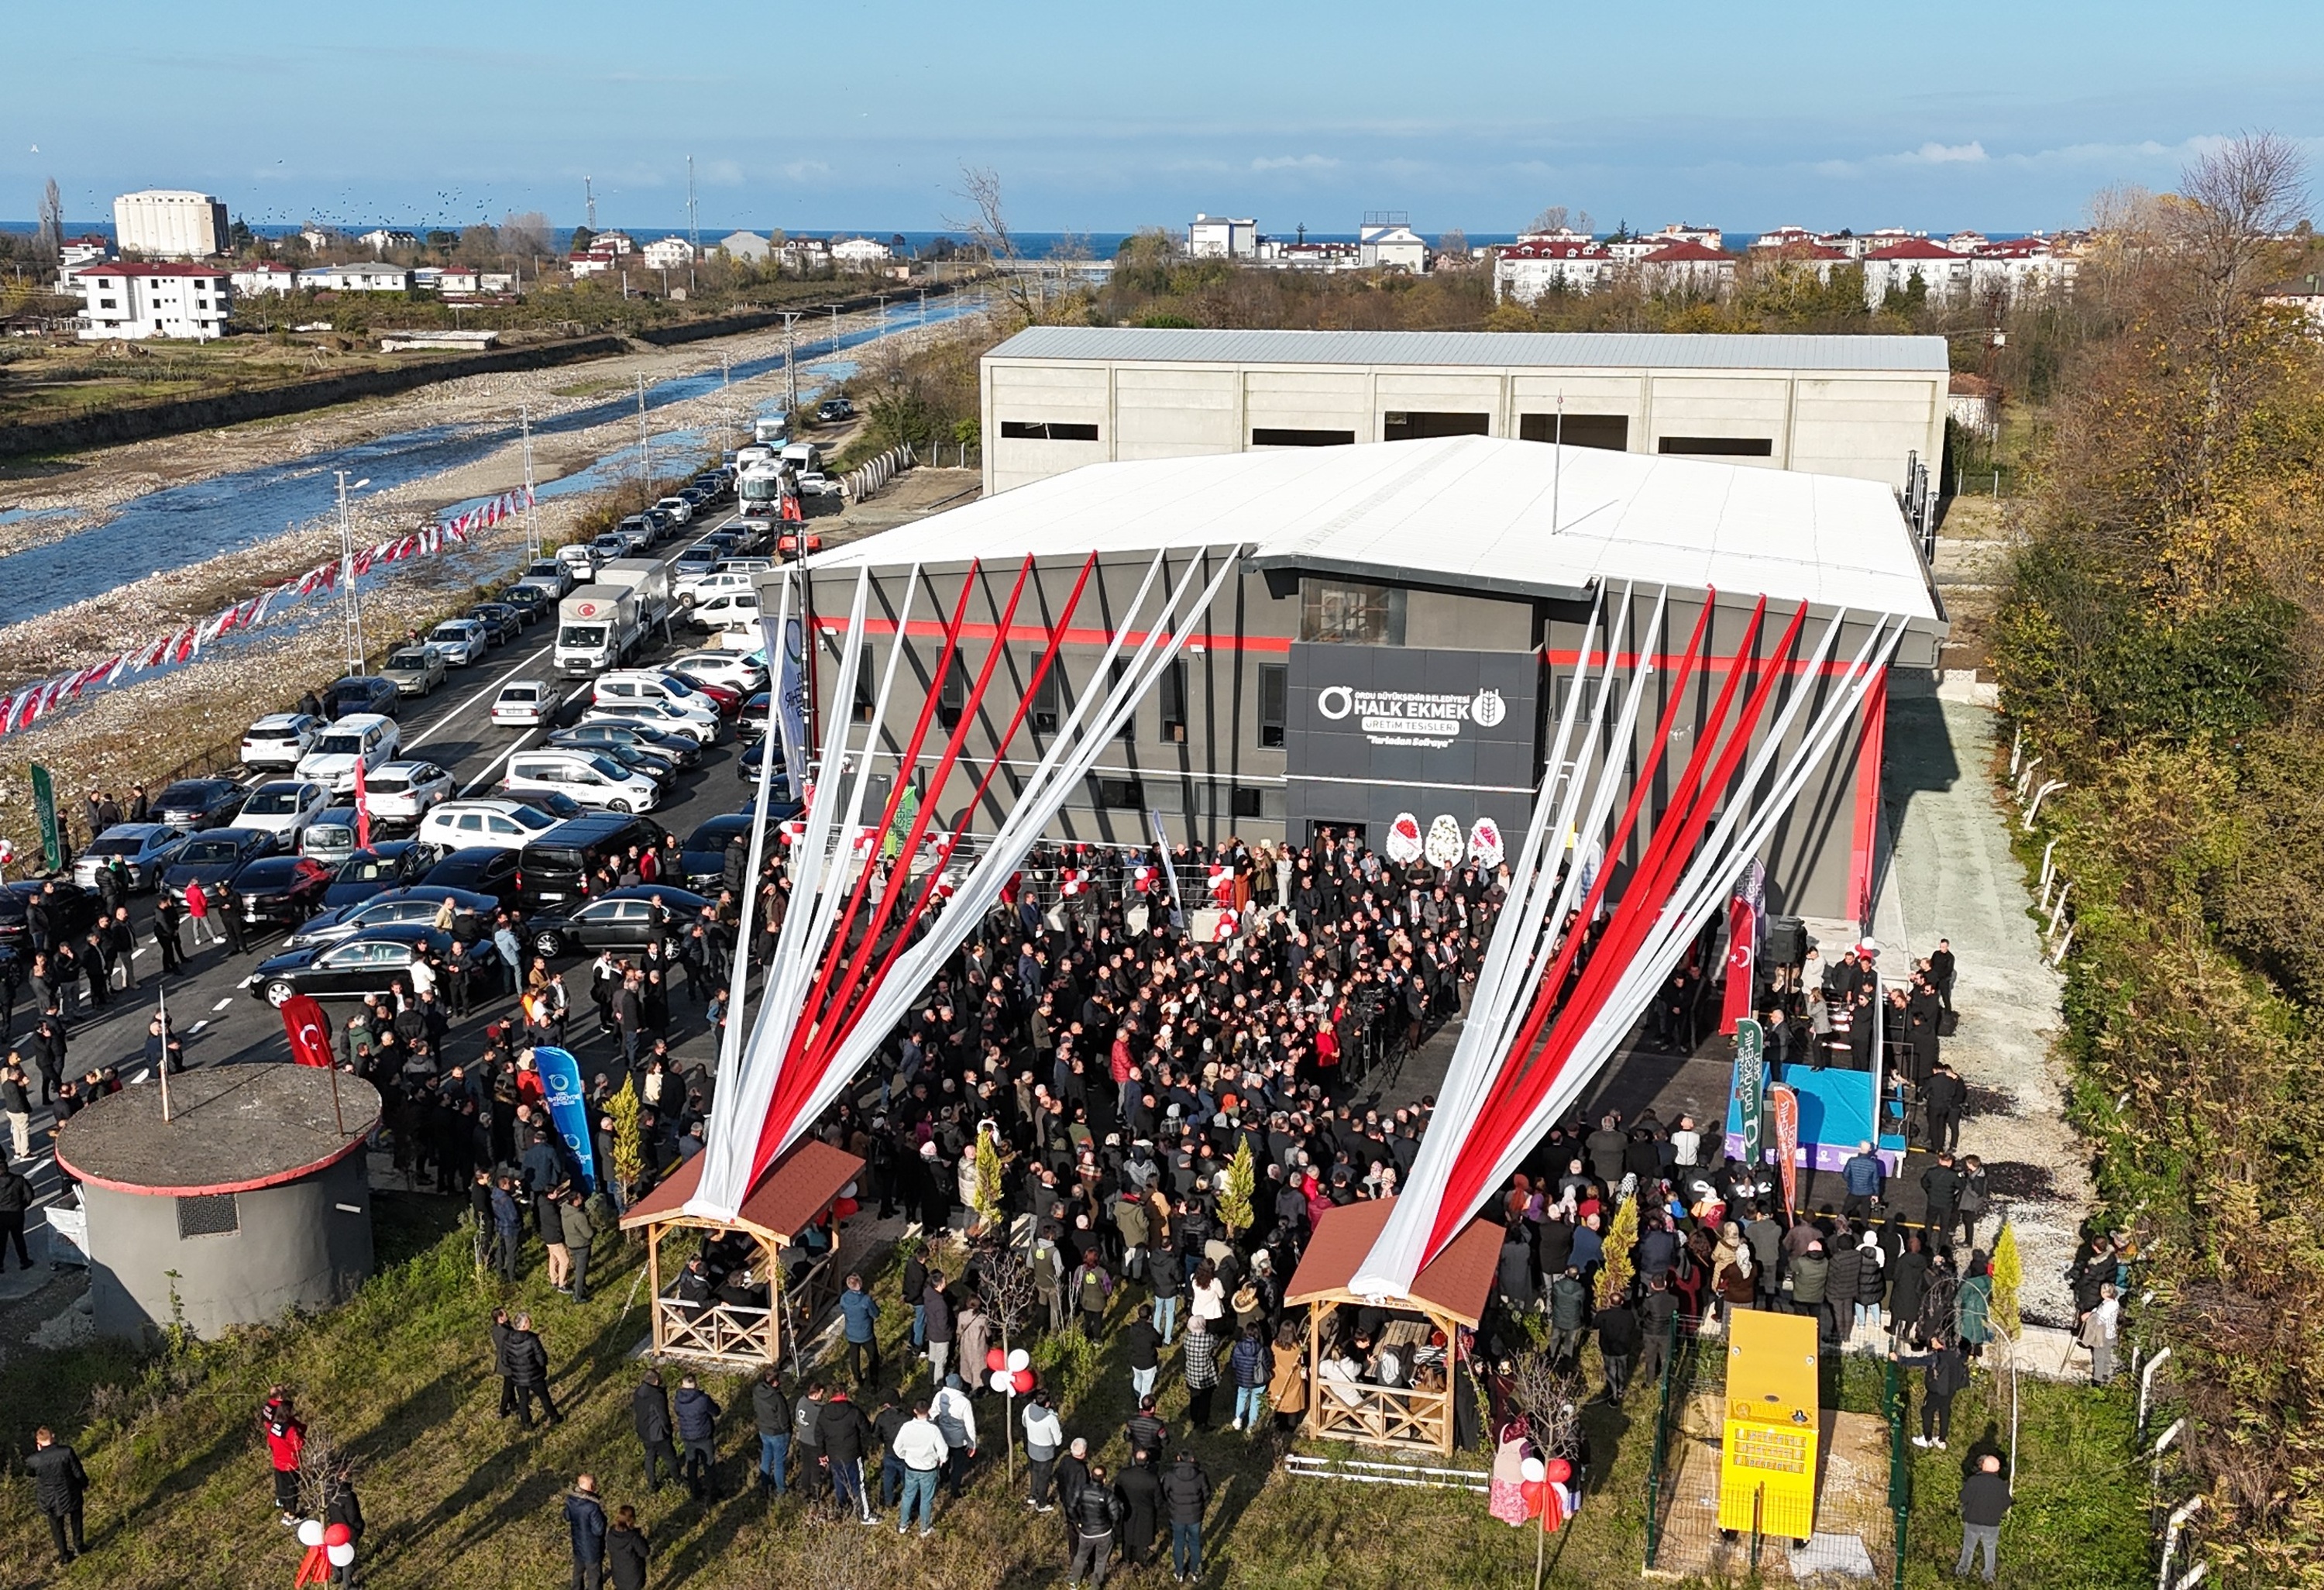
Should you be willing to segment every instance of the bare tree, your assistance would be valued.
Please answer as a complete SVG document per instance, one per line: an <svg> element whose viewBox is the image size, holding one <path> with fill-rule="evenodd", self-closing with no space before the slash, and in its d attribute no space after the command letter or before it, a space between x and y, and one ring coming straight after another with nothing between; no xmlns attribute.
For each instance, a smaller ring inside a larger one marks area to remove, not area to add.
<svg viewBox="0 0 2324 1590"><path fill-rule="evenodd" d="M46 182L41 203L35 245L36 253L45 262L53 263L60 258L64 236L62 209L59 187L52 176Z"/></svg>
<svg viewBox="0 0 2324 1590"><path fill-rule="evenodd" d="M1584 1391L1579 1375L1546 1350L1529 1350L1519 1354L1510 1362L1511 1400L1526 1414L1533 1440L1545 1451L1554 1456L1574 1456L1580 1453L1580 1409Z"/></svg>
<svg viewBox="0 0 2324 1590"><path fill-rule="evenodd" d="M1441 235L1436 252L1441 262L1450 264L1465 264L1471 259L1471 249L1463 229L1452 228Z"/></svg>
<svg viewBox="0 0 2324 1590"><path fill-rule="evenodd" d="M955 194L972 206L974 214L966 218L945 217L945 229L964 232L1001 273L1003 294L1025 324L1038 323L1043 317L1047 296L1038 275L1023 271L1023 254L1006 217L1000 176L990 167L962 166L963 187Z"/></svg>
<svg viewBox="0 0 2324 1590"><path fill-rule="evenodd" d="M1558 232L1569 229L1587 234L1592 230L1593 220L1586 210L1569 210L1568 207L1561 204L1548 207L1537 214L1524 230L1526 235Z"/></svg>
<svg viewBox="0 0 2324 1590"><path fill-rule="evenodd" d="M2207 454L2215 438L2232 344L2252 311L2264 267L2278 241L2301 220L2306 201L2303 163L2295 144L2272 132L2244 135L2200 157L2182 171L2177 200L2163 212L2172 240L2195 274L2200 297L2198 308L2209 356L2204 443Z"/></svg>
<svg viewBox="0 0 2324 1590"><path fill-rule="evenodd" d="M510 212L504 216L500 230L500 241L505 250L519 260L547 255L553 252L553 226L545 213L537 211Z"/></svg>

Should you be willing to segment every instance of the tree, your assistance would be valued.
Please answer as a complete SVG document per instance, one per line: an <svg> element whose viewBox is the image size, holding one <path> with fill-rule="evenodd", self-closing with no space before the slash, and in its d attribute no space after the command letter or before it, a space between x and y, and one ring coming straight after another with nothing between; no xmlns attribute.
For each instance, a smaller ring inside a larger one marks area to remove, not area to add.
<svg viewBox="0 0 2324 1590"><path fill-rule="evenodd" d="M1638 1197L1634 1197L1620 1202L1603 1237L1604 1256L1596 1279L1596 1303L1599 1308L1609 1308L1627 1296L1635 1272L1632 1252L1638 1239Z"/></svg>
<svg viewBox="0 0 2324 1590"><path fill-rule="evenodd" d="M1465 264L1471 259L1471 249L1463 229L1452 228L1441 235L1437 249L1439 259L1446 263Z"/></svg>
<svg viewBox="0 0 2324 1590"><path fill-rule="evenodd" d="M619 1185L626 1188L636 1187L642 1179L645 1168L642 1140L640 1125L641 1102L633 1078L625 1078L622 1087L607 1101L607 1114L613 1122L612 1173Z"/></svg>
<svg viewBox="0 0 2324 1590"><path fill-rule="evenodd" d="M1990 1289L1989 1313L1995 1329L2015 1340L2022 1332L2021 1299L2023 1280L2023 1262L2013 1225L2005 1219L1994 1243L1989 1262Z"/></svg>
<svg viewBox="0 0 2324 1590"><path fill-rule="evenodd" d="M974 246L1001 270L1002 294L1024 324L1037 324L1046 316L1046 296L1038 275L1019 269L1025 261L1007 217L999 174L990 167L962 166L963 185L955 195L970 203L974 214L965 219L945 218L945 228L966 232Z"/></svg>
<svg viewBox="0 0 2324 1590"><path fill-rule="evenodd" d="M973 1194L971 1206L977 1218L977 1234L991 1233L1001 1225L1004 1217L1001 1205L1002 1165L996 1132L980 1128L973 1148Z"/></svg>
<svg viewBox="0 0 2324 1590"><path fill-rule="evenodd" d="M553 228L547 215L537 210L505 214L500 230L500 241L504 251L518 259L535 258L553 253Z"/></svg>
<svg viewBox="0 0 2324 1590"><path fill-rule="evenodd" d="M1524 230L1527 234L1553 233L1570 229L1586 234L1592 232L1593 221L1587 210L1569 210L1565 205L1551 205L1538 213Z"/></svg>
<svg viewBox="0 0 2324 1590"><path fill-rule="evenodd" d="M2296 146L2276 134L2248 134L2203 155L2182 171L2176 201L2163 211L2167 232L2195 273L2209 364L2202 442L2207 453L2216 444L2222 391L2234 343L2255 309L2261 272L2276 242L2301 220L2305 197L2303 164Z"/></svg>
<svg viewBox="0 0 2324 1590"><path fill-rule="evenodd" d="M1225 1172L1225 1183L1218 1203L1218 1216L1231 1241L1250 1229L1255 1221L1252 1202L1257 1183L1249 1135L1240 1135L1234 1153Z"/></svg>
<svg viewBox="0 0 2324 1590"><path fill-rule="evenodd" d="M53 263L60 258L64 234L60 193L56 180L52 177L47 180L41 202L35 246L38 256L44 263Z"/></svg>

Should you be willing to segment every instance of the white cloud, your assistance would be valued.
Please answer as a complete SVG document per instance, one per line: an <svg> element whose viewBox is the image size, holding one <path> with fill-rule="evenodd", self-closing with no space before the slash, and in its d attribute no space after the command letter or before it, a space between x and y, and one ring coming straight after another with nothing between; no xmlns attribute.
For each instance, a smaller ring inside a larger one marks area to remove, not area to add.
<svg viewBox="0 0 2324 1590"><path fill-rule="evenodd" d="M1949 145L1931 141L1924 143L1917 150L1899 158L1920 163L1935 164L1983 162L1988 157L1980 142L1973 141L1964 144Z"/></svg>
<svg viewBox="0 0 2324 1590"><path fill-rule="evenodd" d="M781 169L783 175L796 182L809 182L829 176L832 170L825 162L802 160L787 163Z"/></svg>
<svg viewBox="0 0 2324 1590"><path fill-rule="evenodd" d="M1285 171L1314 171L1336 168L1341 162L1334 158L1312 153L1296 156L1257 157L1250 162L1250 170L1259 172Z"/></svg>

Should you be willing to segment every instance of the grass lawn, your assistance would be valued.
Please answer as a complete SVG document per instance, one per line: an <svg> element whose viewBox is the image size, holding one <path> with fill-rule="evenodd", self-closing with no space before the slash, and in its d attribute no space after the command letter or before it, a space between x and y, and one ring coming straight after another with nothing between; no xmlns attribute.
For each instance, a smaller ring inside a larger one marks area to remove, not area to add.
<svg viewBox="0 0 2324 1590"><path fill-rule="evenodd" d="M718 1497L698 1506L674 1485L646 1496L628 1405L645 1312L622 1307L640 1262L625 1247L601 1253L586 1307L549 1292L536 1269L513 1289L475 1272L455 1202L387 1193L375 1199L383 1271L350 1305L328 1316L149 1358L105 1344L56 1353L14 1352L0 1376L11 1452L28 1450L31 1428L50 1422L79 1449L90 1472L90 1559L64 1580L130 1590L287 1583L300 1552L276 1518L255 1411L272 1382L290 1383L309 1420L355 1454L368 1532L362 1561L367 1585L453 1589L561 1583L567 1559L560 1505L574 1473L594 1471L608 1505L636 1504L655 1551L652 1584L713 1586L1032 1585L1059 1582L1065 1558L1058 1517L1035 1517L1003 1475L997 1399L979 1405L986 1446L967 1498L940 1510L936 1535L926 1542L855 1525L809 1522L794 1502L769 1509L752 1493L748 1382L714 1375L706 1383L724 1407ZM1208 1528L1208 1584L1361 1590L1525 1585L1534 1573L1534 1537L1487 1519L1481 1495L1286 1477L1274 1472L1272 1439L1221 1431L1192 1438L1217 1493ZM2013 1585L2073 1588L2134 1583L2144 1559L2135 1464L2125 1466L2121 1399L2029 1385L2021 1502L2006 1538ZM1550 1583L1580 1587L1637 1578L1652 1403L1640 1388L1623 1410L1592 1409L1590 1433L1599 1471L1591 1498L1564 1538L1552 1537ZM500 1420L484 1327L502 1301L530 1308L548 1345L563 1426L530 1436ZM1066 1401L1066 1430L1090 1437L1109 1468L1123 1456L1119 1430L1130 1410L1127 1370L1102 1354ZM1950 1504L1960 1443L1953 1458L1922 1463L1911 1585L1937 1585L1956 1540ZM50 1548L23 1475L12 1468L0 1491L0 1585L28 1584ZM890 1306L881 1324L894 1375L909 1311ZM1165 1380L1164 1417L1183 1412L1184 1392ZM1960 1411L1981 1426L1972 1391Z"/></svg>

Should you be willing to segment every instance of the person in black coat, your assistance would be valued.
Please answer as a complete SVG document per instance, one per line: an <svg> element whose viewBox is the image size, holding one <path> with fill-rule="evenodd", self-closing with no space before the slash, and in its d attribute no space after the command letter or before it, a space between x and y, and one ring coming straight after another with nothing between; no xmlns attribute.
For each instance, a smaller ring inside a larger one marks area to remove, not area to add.
<svg viewBox="0 0 2324 1590"><path fill-rule="evenodd" d="M1150 1564L1159 1531L1162 1501L1161 1483L1152 1470L1153 1456L1144 1451L1134 1451L1131 1462L1120 1470L1115 1487L1121 1506L1124 1560L1130 1566L1141 1569Z"/></svg>
<svg viewBox="0 0 2324 1590"><path fill-rule="evenodd" d="M343 1461L336 1467L327 1480L323 1521L326 1525L343 1524L348 1529L350 1544L359 1546L365 1529L360 1501L353 1483L351 1465ZM354 1581L354 1561L332 1567L331 1583L336 1585L351 1585Z"/></svg>
<svg viewBox="0 0 2324 1590"><path fill-rule="evenodd" d="M1612 1306L1597 1311L1594 1319L1606 1379L1605 1400L1618 1403L1626 1391L1629 1374L1641 1344L1642 1335L1637 1312L1626 1297L1617 1299Z"/></svg>
<svg viewBox="0 0 2324 1590"><path fill-rule="evenodd" d="M522 1428L532 1428L531 1401L537 1398L550 1425L562 1424L563 1417L556 1409L550 1395L549 1365L544 1344L533 1329L530 1315L521 1313L514 1317L507 1340L509 1372L516 1391L518 1419Z"/></svg>
<svg viewBox="0 0 2324 1590"><path fill-rule="evenodd" d="M646 1479L650 1493L658 1492L665 1467L670 1479L679 1478L680 1465L672 1438L672 1426L668 1398L659 1371L649 1369L632 1396L633 1428L641 1446Z"/></svg>
<svg viewBox="0 0 2324 1590"><path fill-rule="evenodd" d="M1212 1490L1206 1475L1189 1451L1182 1450L1159 1483L1171 1531L1173 1567L1178 1579L1199 1578L1202 1571L1202 1523Z"/></svg>
<svg viewBox="0 0 2324 1590"><path fill-rule="evenodd" d="M573 1562L572 1590L601 1590L607 1551L608 1531L606 1516L596 1493L595 1477L586 1473L577 1475L573 1489L567 1498L563 1514L569 1526Z"/></svg>
<svg viewBox="0 0 2324 1590"><path fill-rule="evenodd" d="M516 1410L518 1399L510 1356L509 1342L513 1331L507 1310L496 1308L493 1311L490 1329L495 1374L501 1379L502 1388L498 1417L504 1419L512 1416ZM488 1204L485 1222L490 1220Z"/></svg>
<svg viewBox="0 0 2324 1590"><path fill-rule="evenodd" d="M74 1449L58 1440L51 1430L44 1427L35 1431L35 1450L26 1461L26 1470L34 1482L34 1502L49 1521L60 1565L69 1563L85 1550L83 1533L83 1499L88 1480Z"/></svg>
<svg viewBox="0 0 2324 1590"><path fill-rule="evenodd" d="M1932 1334L1926 1352L1917 1354L1900 1354L1892 1347L1890 1356L1901 1365L1923 1368L1924 1395L1922 1411L1923 1435L1914 1437L1914 1446L1944 1450L1949 1435L1952 1400L1968 1385L1969 1377L1967 1363L1958 1345L1941 1335Z"/></svg>
<svg viewBox="0 0 2324 1590"><path fill-rule="evenodd" d="M607 1574L613 1590L644 1590L650 1551L647 1535L638 1527L634 1507L624 1505L617 1509L604 1540L604 1558Z"/></svg>

